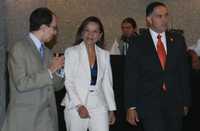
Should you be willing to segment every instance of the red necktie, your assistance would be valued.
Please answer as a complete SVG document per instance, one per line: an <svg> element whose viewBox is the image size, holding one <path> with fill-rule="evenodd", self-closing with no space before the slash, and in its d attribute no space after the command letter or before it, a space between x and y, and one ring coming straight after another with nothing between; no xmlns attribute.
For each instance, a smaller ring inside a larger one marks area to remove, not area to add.
<svg viewBox="0 0 200 131"><path fill-rule="evenodd" d="M157 37L158 41L157 42L157 52L161 65L163 70L164 70L166 61L166 52L162 41L161 40L161 36L160 33ZM162 90L164 91L168 90L167 89L165 85L165 83L163 83Z"/></svg>

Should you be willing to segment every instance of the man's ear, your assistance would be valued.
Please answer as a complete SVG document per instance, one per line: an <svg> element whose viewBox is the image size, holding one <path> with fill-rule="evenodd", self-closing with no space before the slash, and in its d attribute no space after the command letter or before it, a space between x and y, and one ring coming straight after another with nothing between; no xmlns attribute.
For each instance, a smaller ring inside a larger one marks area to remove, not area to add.
<svg viewBox="0 0 200 131"><path fill-rule="evenodd" d="M151 16L148 16L146 17L147 25L151 25L152 23L152 21Z"/></svg>
<svg viewBox="0 0 200 131"><path fill-rule="evenodd" d="M40 30L43 31L47 28L47 25L44 25L44 24L40 26Z"/></svg>

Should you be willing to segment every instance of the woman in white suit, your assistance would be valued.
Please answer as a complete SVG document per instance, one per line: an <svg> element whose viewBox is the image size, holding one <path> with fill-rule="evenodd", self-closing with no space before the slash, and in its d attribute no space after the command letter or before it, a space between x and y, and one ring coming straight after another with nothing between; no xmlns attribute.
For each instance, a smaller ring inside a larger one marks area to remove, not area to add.
<svg viewBox="0 0 200 131"><path fill-rule="evenodd" d="M115 111L116 107L113 90L112 74L110 62L110 57L109 52L102 49L104 41L104 33L103 26L100 20L96 17L90 16L83 21L78 30L76 37L75 46L66 49L65 54L65 82L66 94L64 99L62 103L65 107L64 113L67 131L87 131L88 128L91 131L109 131L109 124L114 124L115 120L115 116L113 111Z"/></svg>

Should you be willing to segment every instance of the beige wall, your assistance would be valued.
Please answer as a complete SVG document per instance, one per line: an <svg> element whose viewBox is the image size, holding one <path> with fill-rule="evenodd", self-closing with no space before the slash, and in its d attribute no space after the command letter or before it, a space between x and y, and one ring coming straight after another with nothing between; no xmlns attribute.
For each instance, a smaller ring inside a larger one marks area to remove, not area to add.
<svg viewBox="0 0 200 131"><path fill-rule="evenodd" d="M7 36L8 48L17 41L25 37L23 36L28 34L27 33L29 30L29 16L32 11L36 8L47 5L46 0L5 0L6 12L5 11L6 23L6 27L7 31L6 36Z"/></svg>
<svg viewBox="0 0 200 131"><path fill-rule="evenodd" d="M101 19L103 23L105 28L107 48L109 49L112 45L113 41L116 37L120 35L120 24L123 18L129 16L135 18L138 24L138 27L141 28L145 27L145 8L147 4L154 0L42 0L44 1L36 0L6 0L8 4L8 24L8 31L9 43L13 44L12 43L23 36L20 34L24 34L27 30L28 21L28 17L30 13L34 8L46 5L52 10L56 13L59 19L59 33L58 42L53 51L58 51L62 49L71 45L74 39L75 33L82 20L88 16L93 15L97 16ZM200 30L199 26L200 20L200 0L159 0L165 3L169 6L171 18L169 26L176 29L183 29L185 33L187 44L190 45L195 44L197 40L200 36Z"/></svg>
<svg viewBox="0 0 200 131"><path fill-rule="evenodd" d="M76 33L77 28L82 20L86 17L92 15L98 16L102 21L104 25L105 29L107 46L108 50L110 48L115 38L120 35L120 23L125 16L130 16L136 19L139 28L145 27L145 8L147 4L154 0L95 0L47 0L48 7L55 11L59 18L60 22L60 34L57 46L55 46L55 49L58 49L62 47L66 47L70 46L74 39L75 31ZM199 26L200 20L200 0L161 0L169 6L170 12L171 17L169 27L177 29L183 29L186 39L188 45L195 44L198 38L200 38L200 30Z"/></svg>

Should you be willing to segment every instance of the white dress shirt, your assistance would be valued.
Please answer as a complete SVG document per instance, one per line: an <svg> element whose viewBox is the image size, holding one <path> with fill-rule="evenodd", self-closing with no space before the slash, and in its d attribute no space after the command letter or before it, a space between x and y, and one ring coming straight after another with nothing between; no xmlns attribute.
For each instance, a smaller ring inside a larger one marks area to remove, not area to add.
<svg viewBox="0 0 200 131"><path fill-rule="evenodd" d="M41 45L44 44L44 43L39 40L34 34L30 33L29 32L29 36L32 40L39 52L40 52Z"/></svg>
<svg viewBox="0 0 200 131"><path fill-rule="evenodd" d="M167 44L166 40L166 36L165 32L159 33L158 33L154 31L150 28L149 31L150 29L150 33L154 43L154 45L157 51L157 44L158 40L157 36L160 35L161 36L161 40L164 46L166 54L167 54L167 47L166 42Z"/></svg>

